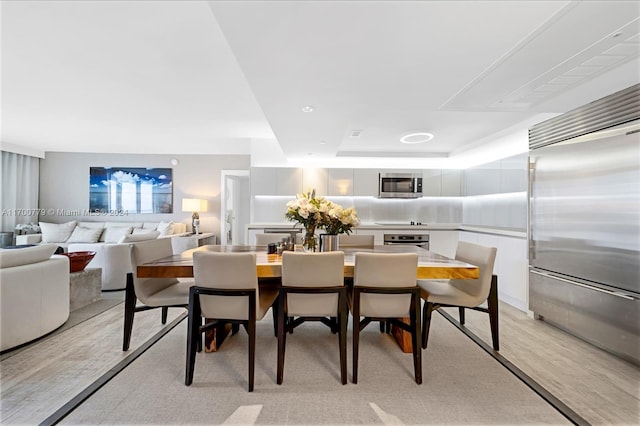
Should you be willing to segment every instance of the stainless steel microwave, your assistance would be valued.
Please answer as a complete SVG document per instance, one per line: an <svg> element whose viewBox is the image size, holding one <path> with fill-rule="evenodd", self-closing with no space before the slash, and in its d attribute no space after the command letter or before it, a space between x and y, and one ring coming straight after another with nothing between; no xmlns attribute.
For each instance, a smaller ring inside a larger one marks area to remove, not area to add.
<svg viewBox="0 0 640 426"><path fill-rule="evenodd" d="M413 173L379 173L379 191L378 196L381 198L417 198L422 197L422 175Z"/></svg>

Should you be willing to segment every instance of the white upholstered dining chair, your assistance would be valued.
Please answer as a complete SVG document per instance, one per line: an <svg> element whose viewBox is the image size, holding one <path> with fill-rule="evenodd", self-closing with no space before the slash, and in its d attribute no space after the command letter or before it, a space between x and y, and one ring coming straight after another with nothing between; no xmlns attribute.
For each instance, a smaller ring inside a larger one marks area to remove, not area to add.
<svg viewBox="0 0 640 426"><path fill-rule="evenodd" d="M176 278L140 278L137 274L137 266L142 264L173 255L171 238L159 238L157 239L130 243L130 253L132 272L127 274L125 293L123 347L123 351L128 351L130 344L134 316L136 312L157 308L162 308L162 324L166 323L169 307L179 307L184 308L188 307L189 289L193 284L193 280L181 281ZM138 300L143 305L137 305Z"/></svg>
<svg viewBox="0 0 640 426"><path fill-rule="evenodd" d="M281 242L283 238L291 237L289 233L260 233L255 235L256 237L256 245L266 245L270 243L276 243Z"/></svg>
<svg viewBox="0 0 640 426"><path fill-rule="evenodd" d="M347 293L344 284L344 255L342 251L316 253L309 253L285 251L282 256L282 286L280 290L277 327L278 333L277 383L282 385L283 377L287 333L292 333L293 329L307 321L319 321L329 327L331 331L338 334L341 381L343 385L347 383L346 348L346 335L348 310L347 305Z"/></svg>
<svg viewBox="0 0 640 426"><path fill-rule="evenodd" d="M422 384L422 370L420 320L420 290L416 283L416 274L419 256L415 253L368 253L360 252L355 254L353 297L350 301L351 311L353 318L353 383L357 383L358 377L359 338L362 330L373 320L385 321L411 333L415 380L417 384ZM409 317L410 324L407 324L400 319Z"/></svg>
<svg viewBox="0 0 640 426"><path fill-rule="evenodd" d="M361 248L374 249L374 235L339 234L339 248Z"/></svg>
<svg viewBox="0 0 640 426"><path fill-rule="evenodd" d="M201 346L201 334L215 327L219 327L229 323L244 326L249 338L248 353L248 391L252 392L254 388L256 321L261 320L272 306L278 295L277 288L259 288L258 284L255 253L235 253L193 252L195 286L190 288L185 385L190 386L193 381L196 353ZM206 318L206 324L202 324L202 318Z"/></svg>
<svg viewBox="0 0 640 426"><path fill-rule="evenodd" d="M499 350L498 311L497 276L493 275L494 265L497 251L496 247L489 247L459 240L456 252L455 259L474 265L479 267L479 279L425 280L418 280L418 284L421 289L421 296L425 302L423 308L422 346L425 350L427 346L432 313L441 307L457 307L459 311L460 324L465 324L465 307L489 314L493 348L497 351ZM486 302L487 308L482 306Z"/></svg>

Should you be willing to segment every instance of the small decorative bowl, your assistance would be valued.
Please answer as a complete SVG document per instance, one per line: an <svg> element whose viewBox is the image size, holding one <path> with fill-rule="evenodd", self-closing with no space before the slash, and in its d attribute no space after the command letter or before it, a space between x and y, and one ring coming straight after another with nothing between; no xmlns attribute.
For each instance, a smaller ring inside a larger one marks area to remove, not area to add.
<svg viewBox="0 0 640 426"><path fill-rule="evenodd" d="M92 260L96 253L95 251L81 251L77 252L62 253L69 258L70 262L70 273L79 272L85 269L89 262Z"/></svg>

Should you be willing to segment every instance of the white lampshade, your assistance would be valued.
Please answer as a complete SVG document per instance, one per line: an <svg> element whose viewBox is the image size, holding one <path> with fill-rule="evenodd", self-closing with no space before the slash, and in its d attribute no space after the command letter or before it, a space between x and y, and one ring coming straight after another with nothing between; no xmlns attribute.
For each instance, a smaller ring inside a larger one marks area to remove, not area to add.
<svg viewBox="0 0 640 426"><path fill-rule="evenodd" d="M182 201L182 212L207 212L207 201L201 199L184 198Z"/></svg>

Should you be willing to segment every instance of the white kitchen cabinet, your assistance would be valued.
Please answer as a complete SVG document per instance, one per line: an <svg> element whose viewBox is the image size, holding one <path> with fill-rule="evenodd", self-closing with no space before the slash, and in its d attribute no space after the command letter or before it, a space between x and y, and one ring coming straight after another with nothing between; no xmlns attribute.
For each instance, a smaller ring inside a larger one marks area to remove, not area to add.
<svg viewBox="0 0 640 426"><path fill-rule="evenodd" d="M350 196L354 195L354 169L346 168L342 168L338 169L327 169L327 190L326 194L329 196Z"/></svg>
<svg viewBox="0 0 640 426"><path fill-rule="evenodd" d="M378 169L354 169L354 173L353 196L378 196Z"/></svg>
<svg viewBox="0 0 640 426"><path fill-rule="evenodd" d="M499 299L525 312L528 312L528 263L527 240L525 237L517 237L503 236L467 231L460 231L460 240L497 248L495 265L494 266L494 274L498 276L498 291Z"/></svg>
<svg viewBox="0 0 640 426"><path fill-rule="evenodd" d="M425 169L422 174L423 178L423 196L441 196L442 178L442 171L439 169Z"/></svg>
<svg viewBox="0 0 640 426"><path fill-rule="evenodd" d="M374 237L374 245L383 245L384 241L384 234L387 233L392 233L389 231L378 230L364 229L355 229L355 234L358 235L373 235Z"/></svg>
<svg viewBox="0 0 640 426"><path fill-rule="evenodd" d="M252 196L261 195L277 195L277 168L255 167L250 169L250 189Z"/></svg>
<svg viewBox="0 0 640 426"><path fill-rule="evenodd" d="M302 192L303 192L303 170L300 168L276 168L276 195L283 195L293 196Z"/></svg>
<svg viewBox="0 0 640 426"><path fill-rule="evenodd" d="M457 249L458 237L458 231L444 230L431 230L428 232L429 236L429 250L442 255L453 258Z"/></svg>
<svg viewBox="0 0 640 426"><path fill-rule="evenodd" d="M327 194L327 169L319 168L303 168L302 171L302 191L305 192L310 190L315 189L318 196L323 196Z"/></svg>
<svg viewBox="0 0 640 426"><path fill-rule="evenodd" d="M499 163L495 162L464 170L464 184L465 190L464 194L468 196L493 194L500 193L500 167Z"/></svg>
<svg viewBox="0 0 640 426"><path fill-rule="evenodd" d="M463 175L461 170L442 170L441 177L441 196L458 196L462 195L462 190L463 186L462 175Z"/></svg>

